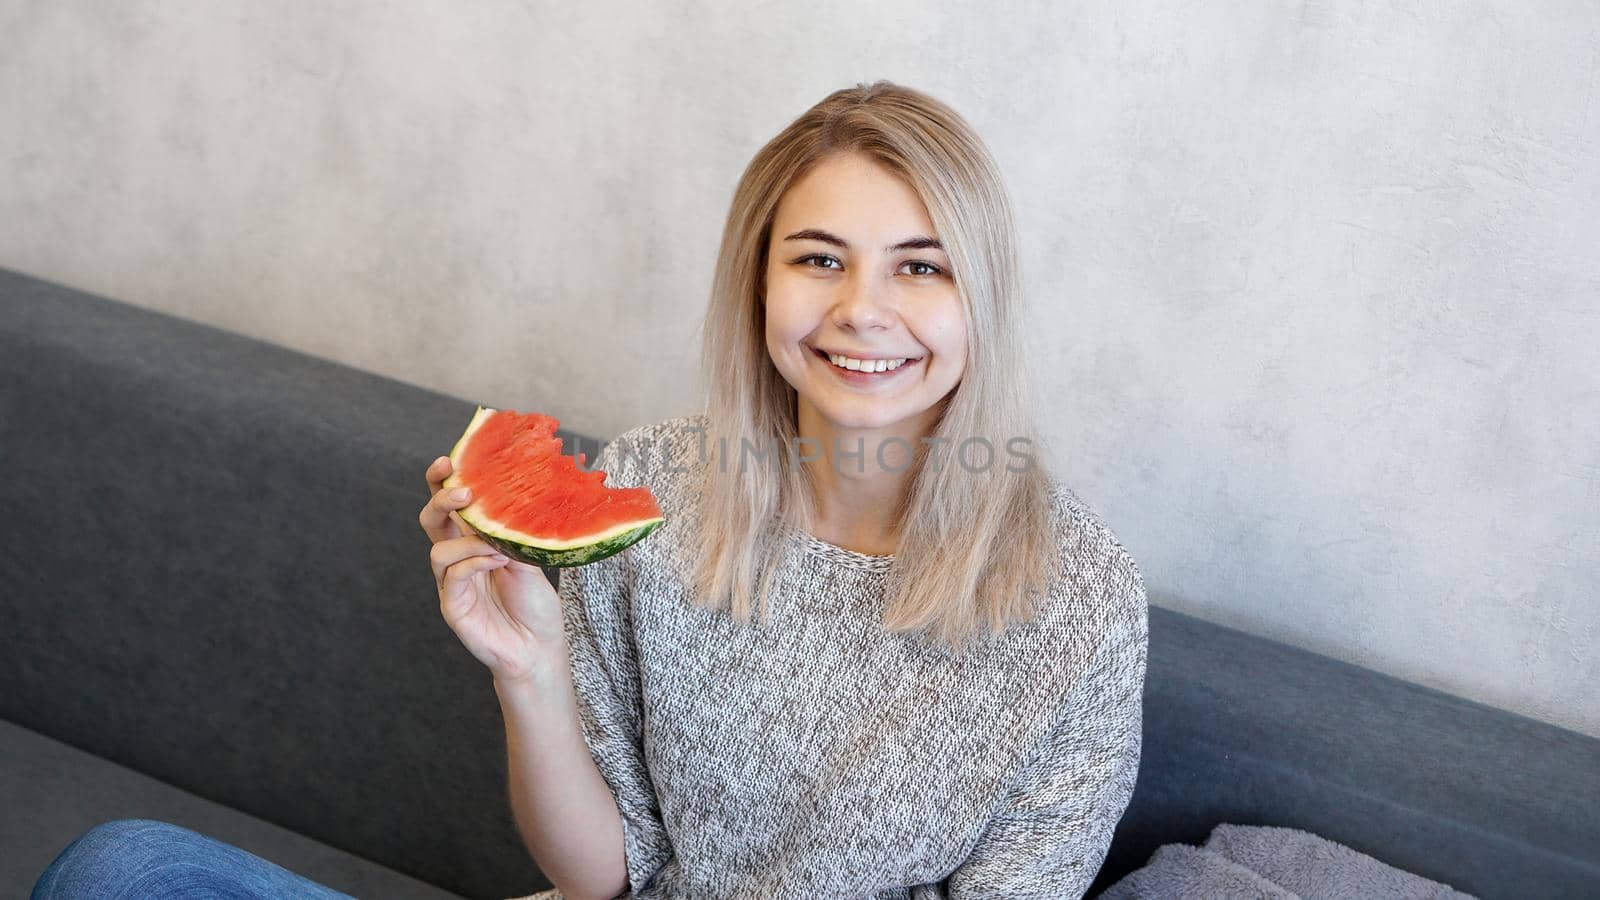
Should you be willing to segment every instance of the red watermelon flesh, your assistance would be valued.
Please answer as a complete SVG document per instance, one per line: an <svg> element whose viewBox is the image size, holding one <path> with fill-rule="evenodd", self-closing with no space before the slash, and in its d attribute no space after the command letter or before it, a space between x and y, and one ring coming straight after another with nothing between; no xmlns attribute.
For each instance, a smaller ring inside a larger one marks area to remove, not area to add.
<svg viewBox="0 0 1600 900"><path fill-rule="evenodd" d="M604 559L641 540L665 520L654 494L645 486L622 488L605 486L606 472L580 470L577 459L562 453L558 419L543 414L479 408L450 455L454 473L443 482L446 488L465 486L473 491L473 501L456 513L492 545L512 558L543 566L577 566Z"/></svg>

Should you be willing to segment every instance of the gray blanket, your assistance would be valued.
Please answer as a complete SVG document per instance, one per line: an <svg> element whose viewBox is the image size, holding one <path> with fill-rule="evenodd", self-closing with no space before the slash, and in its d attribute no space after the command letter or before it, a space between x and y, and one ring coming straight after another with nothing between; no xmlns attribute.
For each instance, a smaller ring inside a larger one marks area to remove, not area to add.
<svg viewBox="0 0 1600 900"><path fill-rule="evenodd" d="M1449 886L1390 866L1372 857L1303 830L1280 827L1219 824L1201 848L1175 842L1159 847L1144 867L1129 874L1099 894L1096 900L1268 900L1344 900L1348 898L1382 898L1391 900L1478 900Z"/></svg>

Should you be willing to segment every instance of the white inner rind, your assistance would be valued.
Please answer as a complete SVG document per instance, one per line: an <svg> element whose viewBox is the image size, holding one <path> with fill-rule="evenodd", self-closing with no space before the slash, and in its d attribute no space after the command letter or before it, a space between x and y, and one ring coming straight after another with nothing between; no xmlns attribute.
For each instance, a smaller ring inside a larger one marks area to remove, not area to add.
<svg viewBox="0 0 1600 900"><path fill-rule="evenodd" d="M654 517L621 524L607 530L575 540L562 540L531 535L480 515L465 516L474 526L497 537L517 543L549 550L564 550L585 547L608 540L651 523L663 521L664 517Z"/></svg>
<svg viewBox="0 0 1600 900"><path fill-rule="evenodd" d="M605 541L654 522L664 521L664 517L653 517L620 524L605 531L576 540L558 539L533 535L523 532L475 511L470 504L457 513L476 528L506 540L550 550L562 550L578 548ZM449 490L460 483L455 473L459 470L460 454L483 423L498 410L480 406L460 439L451 450L452 473L441 485Z"/></svg>

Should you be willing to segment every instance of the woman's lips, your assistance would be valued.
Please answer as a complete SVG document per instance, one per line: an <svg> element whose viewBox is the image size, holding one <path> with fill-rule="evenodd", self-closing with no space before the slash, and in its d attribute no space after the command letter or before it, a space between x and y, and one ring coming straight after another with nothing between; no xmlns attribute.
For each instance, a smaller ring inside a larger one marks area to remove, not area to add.
<svg viewBox="0 0 1600 900"><path fill-rule="evenodd" d="M910 359L895 369L878 372L867 372L850 370L834 365L827 355L821 349L812 347L813 355L836 376L847 383L854 384L871 384L888 380L901 372L921 363L921 358Z"/></svg>

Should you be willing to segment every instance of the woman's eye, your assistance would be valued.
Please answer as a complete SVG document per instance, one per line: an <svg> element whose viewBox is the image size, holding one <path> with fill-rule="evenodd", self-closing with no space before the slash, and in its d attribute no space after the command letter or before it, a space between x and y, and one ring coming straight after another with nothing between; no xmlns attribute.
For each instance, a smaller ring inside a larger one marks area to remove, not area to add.
<svg viewBox="0 0 1600 900"><path fill-rule="evenodd" d="M837 261L831 257L823 255L814 255L805 257L798 261L801 263L808 263L813 260ZM809 266L815 268L828 268L825 266Z"/></svg>
<svg viewBox="0 0 1600 900"><path fill-rule="evenodd" d="M920 266L930 270L921 274L932 275L940 274L941 270L936 266L920 261L910 261L906 265L915 266Z"/></svg>

